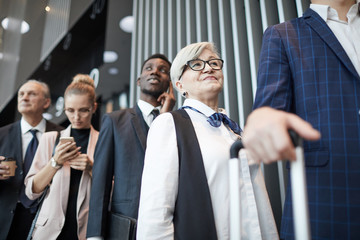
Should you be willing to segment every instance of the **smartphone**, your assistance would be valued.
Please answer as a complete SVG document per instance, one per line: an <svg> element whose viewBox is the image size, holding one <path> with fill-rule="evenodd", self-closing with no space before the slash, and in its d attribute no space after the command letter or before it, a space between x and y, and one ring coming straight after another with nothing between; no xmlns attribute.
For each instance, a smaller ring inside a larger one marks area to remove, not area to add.
<svg viewBox="0 0 360 240"><path fill-rule="evenodd" d="M65 143L70 142L74 142L74 138L72 137L60 137L60 143L64 144Z"/></svg>

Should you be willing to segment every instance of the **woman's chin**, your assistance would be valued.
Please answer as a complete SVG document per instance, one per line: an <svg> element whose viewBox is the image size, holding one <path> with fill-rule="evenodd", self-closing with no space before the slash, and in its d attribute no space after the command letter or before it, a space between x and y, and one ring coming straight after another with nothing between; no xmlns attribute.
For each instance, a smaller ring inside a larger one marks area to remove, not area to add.
<svg viewBox="0 0 360 240"><path fill-rule="evenodd" d="M76 124L72 124L72 128L75 129L83 129L91 127L85 124L78 124L74 123Z"/></svg>

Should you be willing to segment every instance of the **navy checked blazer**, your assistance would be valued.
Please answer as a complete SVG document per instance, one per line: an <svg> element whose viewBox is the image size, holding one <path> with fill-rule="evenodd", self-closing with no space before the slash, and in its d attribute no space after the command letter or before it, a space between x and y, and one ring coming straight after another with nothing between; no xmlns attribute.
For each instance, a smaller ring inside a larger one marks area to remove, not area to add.
<svg viewBox="0 0 360 240"><path fill-rule="evenodd" d="M304 145L309 205L311 224L312 239L360 239L360 78L348 56L331 30L319 15L309 8L302 17L270 27L264 33L258 73L258 85L254 107L269 106L296 114L310 123L321 132L321 140L314 142L305 142ZM291 187L289 182L288 186L281 227L281 238L288 239L294 239L291 198Z"/></svg>

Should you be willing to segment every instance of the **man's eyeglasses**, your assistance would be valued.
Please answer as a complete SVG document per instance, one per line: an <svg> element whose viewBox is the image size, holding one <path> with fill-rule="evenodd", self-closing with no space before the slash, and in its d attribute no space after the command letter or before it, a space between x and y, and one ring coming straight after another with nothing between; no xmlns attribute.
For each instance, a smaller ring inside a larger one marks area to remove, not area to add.
<svg viewBox="0 0 360 240"><path fill-rule="evenodd" d="M206 61L199 59L195 59L193 60L187 61L186 65L185 65L183 70L179 78L180 80L188 65L192 70L196 71L200 71L204 69L206 64L206 63L214 70L221 70L223 67L223 60L221 59L211 59L207 61Z"/></svg>
<svg viewBox="0 0 360 240"><path fill-rule="evenodd" d="M72 108L66 108L65 111L70 115L75 115L76 111L77 112L79 116L83 116L83 117L88 115L91 111L92 109L91 107L89 108L81 108L77 110L76 110Z"/></svg>

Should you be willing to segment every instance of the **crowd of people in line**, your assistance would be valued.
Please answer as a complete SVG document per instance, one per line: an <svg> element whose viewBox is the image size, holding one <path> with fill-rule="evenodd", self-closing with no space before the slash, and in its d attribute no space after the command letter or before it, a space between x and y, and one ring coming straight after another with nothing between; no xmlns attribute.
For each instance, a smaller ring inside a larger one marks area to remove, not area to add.
<svg viewBox="0 0 360 240"><path fill-rule="evenodd" d="M153 54L145 60L136 83L141 92L135 107L104 114L99 133L91 126L91 119L97 108L94 81L86 74L77 74L64 92L64 113L71 124L65 129L44 119L43 114L51 104L49 87L43 82L29 80L20 87L18 93L18 110L22 117L19 121L0 128L0 239L90 239L94 240L109 239L230 239L230 229L229 148L236 140L241 139L247 149L240 151L240 185L241 239L294 239L291 191L297 191L288 184L280 234L277 229L259 163L269 163L284 159L295 160L295 151L288 134L290 128L306 140L304 144L309 209L312 239L359 239L360 232L360 43L360 0L312 0L310 7L303 16L268 28L265 32L260 56L257 88L253 112L249 115L244 130L227 116L225 109L219 108L219 95L223 88L224 77L223 70L224 62L213 43L201 42L190 44L179 51L172 64L164 54ZM181 107L175 111L174 89L185 98Z"/></svg>

